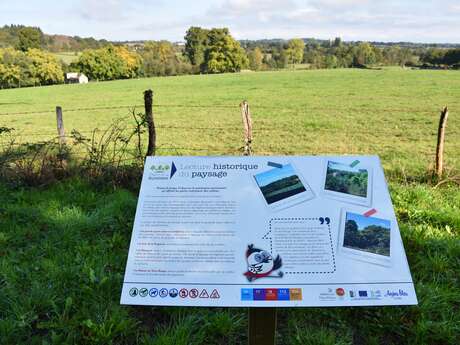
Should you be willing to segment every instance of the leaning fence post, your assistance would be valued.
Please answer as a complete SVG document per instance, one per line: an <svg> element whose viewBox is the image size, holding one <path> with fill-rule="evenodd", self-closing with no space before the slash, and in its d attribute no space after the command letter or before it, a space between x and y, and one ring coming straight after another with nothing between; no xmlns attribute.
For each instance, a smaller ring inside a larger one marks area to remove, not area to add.
<svg viewBox="0 0 460 345"><path fill-rule="evenodd" d="M441 178L443 173L443 158L444 150L445 132L448 115L448 107L446 106L441 112L438 130L437 144L436 155L436 174L438 178Z"/></svg>
<svg viewBox="0 0 460 345"><path fill-rule="evenodd" d="M66 144L64 125L63 120L62 109L60 106L56 106L56 112L57 126L57 130L59 139L59 143L61 146Z"/></svg>
<svg viewBox="0 0 460 345"><path fill-rule="evenodd" d="M154 156L156 148L156 133L153 115L153 91L149 89L144 92L144 99L145 111L146 119L148 127L148 137L149 135L148 141L147 156Z"/></svg>
<svg viewBox="0 0 460 345"><path fill-rule="evenodd" d="M240 105L243 123L244 129L245 144L243 154L246 155L251 155L252 149L251 151L252 135L252 121L248 103L245 99Z"/></svg>

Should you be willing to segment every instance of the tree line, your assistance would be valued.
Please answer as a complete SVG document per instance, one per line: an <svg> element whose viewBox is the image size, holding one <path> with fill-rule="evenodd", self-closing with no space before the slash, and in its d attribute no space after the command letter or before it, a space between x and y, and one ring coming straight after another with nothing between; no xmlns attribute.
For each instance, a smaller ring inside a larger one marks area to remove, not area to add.
<svg viewBox="0 0 460 345"><path fill-rule="evenodd" d="M32 27L21 25L5 25L0 28L0 48L12 47L23 51L29 48L33 48L45 50L52 52L78 52L87 49L94 49L102 47L110 43L106 40L97 40L91 37L87 38L83 38L78 36L54 35L47 35L38 27Z"/></svg>
<svg viewBox="0 0 460 345"><path fill-rule="evenodd" d="M152 41L135 44L115 44L104 41L90 41L95 44L84 50L75 61L67 65L45 49L48 37L38 28L10 26L0 30L0 47L8 44L2 41L2 34L9 33L14 37L14 47L0 48L0 88L5 88L63 83L65 72L80 72L86 74L90 79L99 81L143 77L178 75L184 74L237 72L247 69L256 71L280 69L299 66L304 69L366 67L370 66L389 65L416 66L424 68L460 68L460 49L427 48L422 46L413 48L387 45L378 46L367 42L344 42L339 38L330 41L309 39L244 41L236 41L227 28L219 28L207 29L199 27L190 27L185 35L185 45L176 44L166 41Z"/></svg>

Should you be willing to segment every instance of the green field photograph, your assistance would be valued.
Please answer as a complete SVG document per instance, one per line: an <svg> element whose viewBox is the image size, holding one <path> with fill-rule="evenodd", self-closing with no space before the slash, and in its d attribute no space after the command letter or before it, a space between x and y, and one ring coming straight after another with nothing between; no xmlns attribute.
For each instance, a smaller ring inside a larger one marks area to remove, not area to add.
<svg viewBox="0 0 460 345"><path fill-rule="evenodd" d="M460 10L457 1L418 2L346 1L257 1L219 0L154 2L140 1L53 1L29 2L21 1L0 3L0 345L108 344L119 345L155 345L250 344L248 308L129 306L119 303L146 155L165 156L287 156L324 155L339 156L378 155L384 172L419 303L418 306L277 308L276 334L263 345L459 345L460 333ZM344 249L364 255L391 257L391 224L388 220L347 212L344 225ZM353 199L370 199L371 171L359 166L351 167L334 160L328 163L318 189ZM272 207L309 190L291 164L252 176L262 192L259 199ZM252 130L246 129L248 112L252 121Z"/></svg>
<svg viewBox="0 0 460 345"><path fill-rule="evenodd" d="M280 168L276 168L259 174L254 176L260 189L262 192L268 205L282 200L306 191L306 190L300 179L294 170L291 164L286 164Z"/></svg>
<svg viewBox="0 0 460 345"><path fill-rule="evenodd" d="M329 191L347 194L365 198L367 197L368 181L368 171L365 169L356 168L348 166L342 163L328 161L326 174L325 189Z"/></svg>

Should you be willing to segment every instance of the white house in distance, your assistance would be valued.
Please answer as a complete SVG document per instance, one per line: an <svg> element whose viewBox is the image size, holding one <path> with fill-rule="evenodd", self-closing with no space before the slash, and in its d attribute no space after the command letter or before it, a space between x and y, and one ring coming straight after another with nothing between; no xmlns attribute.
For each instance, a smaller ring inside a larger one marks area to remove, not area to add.
<svg viewBox="0 0 460 345"><path fill-rule="evenodd" d="M71 73L66 73L66 83L72 84L75 83L84 84L88 83L88 77L85 75L81 73L73 72L69 72Z"/></svg>

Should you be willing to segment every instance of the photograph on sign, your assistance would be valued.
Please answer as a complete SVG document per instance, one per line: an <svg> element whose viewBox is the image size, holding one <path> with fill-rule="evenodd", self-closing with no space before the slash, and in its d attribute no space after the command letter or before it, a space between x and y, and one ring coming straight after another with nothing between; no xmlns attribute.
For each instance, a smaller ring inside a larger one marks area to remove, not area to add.
<svg viewBox="0 0 460 345"><path fill-rule="evenodd" d="M268 206L271 210L286 208L304 201L305 201L315 198L307 182L302 180L299 173L295 171L292 163L286 164L281 164L271 163L270 165L275 167L255 175L254 178L261 193Z"/></svg>
<svg viewBox="0 0 460 345"><path fill-rule="evenodd" d="M299 307L396 305L411 305L418 303L393 207L379 159L375 156L341 157L300 156L296 157L158 157L147 157L141 186L127 262L121 297L121 304L170 306Z"/></svg>
<svg viewBox="0 0 460 345"><path fill-rule="evenodd" d="M346 200L347 202L357 204L369 206L371 205L372 195L372 169L363 165L362 163L357 160L351 163L346 163L329 160L325 161L324 185L323 194L329 197Z"/></svg>
<svg viewBox="0 0 460 345"><path fill-rule="evenodd" d="M342 215L339 244L338 249L344 254L362 260L380 265L391 266L391 222L390 220L358 213L344 209Z"/></svg>

